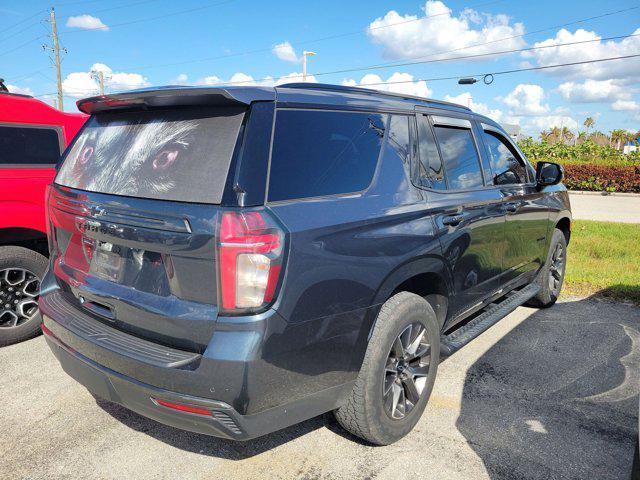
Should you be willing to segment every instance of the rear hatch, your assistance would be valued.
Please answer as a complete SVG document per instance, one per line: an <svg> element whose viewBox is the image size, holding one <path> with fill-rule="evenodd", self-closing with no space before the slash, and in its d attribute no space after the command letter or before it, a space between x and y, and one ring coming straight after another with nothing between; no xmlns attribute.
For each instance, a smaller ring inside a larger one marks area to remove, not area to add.
<svg viewBox="0 0 640 480"><path fill-rule="evenodd" d="M217 301L215 231L220 205L245 112L243 107L208 107L148 111L100 112L91 117L67 153L49 194L49 208L53 272L67 302L93 316L96 320L136 336L180 349L201 352L211 337L218 312Z"/></svg>

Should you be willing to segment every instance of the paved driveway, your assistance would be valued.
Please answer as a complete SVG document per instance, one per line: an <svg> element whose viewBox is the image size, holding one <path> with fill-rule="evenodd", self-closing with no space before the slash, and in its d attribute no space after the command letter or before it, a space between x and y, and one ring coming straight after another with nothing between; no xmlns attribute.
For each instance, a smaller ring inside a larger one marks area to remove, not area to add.
<svg viewBox="0 0 640 480"><path fill-rule="evenodd" d="M573 299L543 311L522 307L442 364L430 404L415 431L392 447L365 446L344 433L327 414L244 445L171 429L108 403L97 402L81 387L65 376L41 338L0 349L0 473L1 478L214 479L292 478L315 479L463 479L628 479L637 424L640 358L640 311L634 306Z"/></svg>
<svg viewBox="0 0 640 480"><path fill-rule="evenodd" d="M574 219L608 221L630 223L640 223L640 194L636 195L603 195L595 193L580 194L570 193L570 200Z"/></svg>

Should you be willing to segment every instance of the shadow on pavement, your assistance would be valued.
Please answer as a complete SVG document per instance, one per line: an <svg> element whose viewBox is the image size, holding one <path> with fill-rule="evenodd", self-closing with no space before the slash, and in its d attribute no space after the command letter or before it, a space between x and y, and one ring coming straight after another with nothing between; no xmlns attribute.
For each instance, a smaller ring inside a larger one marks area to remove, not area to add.
<svg viewBox="0 0 640 480"><path fill-rule="evenodd" d="M125 425L132 429L146 434L160 441L179 449L195 453L231 460L242 460L260 454L335 422L329 414L321 415L271 434L251 440L243 442L228 440L181 430L154 421L129 410L117 404L96 398L97 405L107 413Z"/></svg>
<svg viewBox="0 0 640 480"><path fill-rule="evenodd" d="M492 479L537 479L566 478L629 479L634 447L638 432L638 392L640 388L640 313L635 306L584 300L560 303L549 309L536 311L496 343L469 368L466 374L461 409L456 425L471 447L482 460Z"/></svg>
<svg viewBox="0 0 640 480"><path fill-rule="evenodd" d="M469 368L466 374L460 414L455 425L482 461L492 479L616 478L629 479L634 445L637 437L638 393L640 387L640 311L633 306L585 299L560 303L547 310L532 310L531 315L498 341ZM362 441L343 430L329 413L251 441L236 442L179 430L148 419L115 404L98 400L98 405L106 412L129 427L182 450L232 460L242 460L262 453L324 427L341 436L365 445ZM455 355L464 355L465 348Z"/></svg>

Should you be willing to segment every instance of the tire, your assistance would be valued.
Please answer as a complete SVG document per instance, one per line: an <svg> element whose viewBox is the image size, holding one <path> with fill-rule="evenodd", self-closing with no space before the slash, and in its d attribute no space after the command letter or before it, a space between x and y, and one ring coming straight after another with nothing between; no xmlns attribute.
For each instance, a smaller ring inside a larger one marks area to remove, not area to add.
<svg viewBox="0 0 640 480"><path fill-rule="evenodd" d="M538 294L528 301L526 305L539 308L547 308L555 304L559 296L562 286L566 270L567 254L567 244L565 235L561 230L555 229L551 239L550 246L545 264L539 271L536 281L540 284L541 288ZM561 265L557 264L555 257L558 252L562 254ZM553 274L555 278L555 286L551 287L551 277Z"/></svg>
<svg viewBox="0 0 640 480"><path fill-rule="evenodd" d="M440 331L436 315L430 304L420 296L406 292L399 292L384 303L377 317L364 359L363 364L352 391L345 404L334 412L339 423L349 432L373 444L386 445L393 443L409 433L421 417L430 396L437 372L440 350ZM419 336L425 341L416 347L416 353L425 353L421 363L417 360L405 363L405 360L394 363L392 357L399 357L397 341L407 347L403 352L410 352L417 342L412 341L412 335ZM400 396L397 402L397 408L393 409L395 394L399 387L407 400L418 392L418 400L410 406L407 402L402 412ZM413 383L406 378L420 370L420 377L416 374L413 385L418 388L411 391L404 382ZM405 376L405 381L398 377L397 372ZM384 388L390 393L385 396ZM429 355L428 367L425 367Z"/></svg>
<svg viewBox="0 0 640 480"><path fill-rule="evenodd" d="M22 247L10 246L0 247L0 347L33 338L41 333L41 317L36 303L39 290L39 283L47 269L47 258L37 252ZM20 281L20 272L24 272L24 280Z"/></svg>

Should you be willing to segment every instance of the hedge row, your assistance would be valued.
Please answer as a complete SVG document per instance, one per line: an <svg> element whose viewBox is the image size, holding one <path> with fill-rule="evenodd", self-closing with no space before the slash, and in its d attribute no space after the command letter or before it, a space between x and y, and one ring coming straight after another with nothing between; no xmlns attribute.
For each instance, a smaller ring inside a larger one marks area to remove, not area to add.
<svg viewBox="0 0 640 480"><path fill-rule="evenodd" d="M617 167L611 166L569 164L564 166L565 172L564 184L571 190L603 191L614 192L625 192L640 193L640 166L621 166Z"/></svg>

